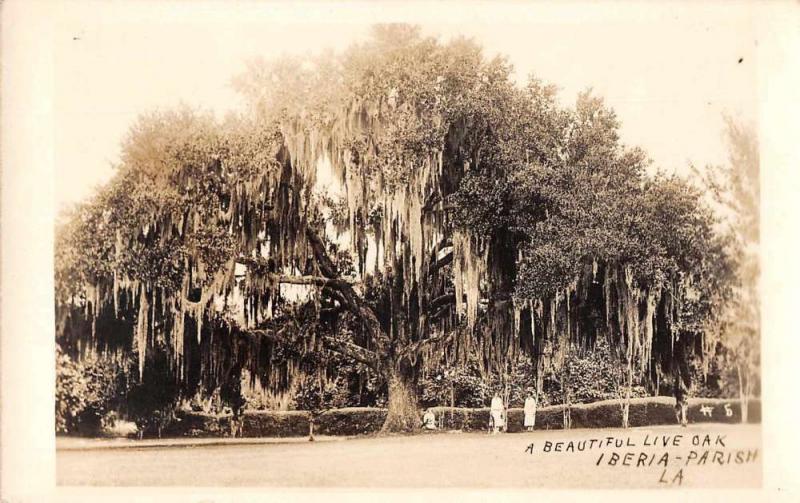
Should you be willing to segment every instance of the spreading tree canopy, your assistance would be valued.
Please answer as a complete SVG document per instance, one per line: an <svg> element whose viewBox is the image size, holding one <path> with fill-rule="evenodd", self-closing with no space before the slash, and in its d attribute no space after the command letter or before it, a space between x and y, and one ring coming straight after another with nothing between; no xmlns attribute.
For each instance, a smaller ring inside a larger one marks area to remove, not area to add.
<svg viewBox="0 0 800 503"><path fill-rule="evenodd" d="M111 350L137 358L142 373L153 351L170 355L175 379L188 391L238 378L243 367L263 386L283 390L301 370L325 373L327 352L339 352L370 368L388 384L389 410L385 429L411 429L417 424L415 379L423 366L478 357L487 371L500 372L521 352L533 356L539 375L562 364L568 349L590 350L599 336L607 338L619 359L655 387L671 378L679 390L688 383L688 359L710 347L705 328L715 317L715 303L725 296L728 261L710 211L701 204L701 194L680 178L648 175L646 153L621 145L617 116L590 92L580 94L573 108L559 106L554 88L534 79L520 88L511 77L512 66L503 58L486 59L473 41L458 39L445 43L421 36L413 26L377 26L371 39L340 54L252 63L234 82L248 103L245 111L219 122L211 115L182 108L143 115L129 132L114 179L63 219L57 234L57 334L66 346Z"/></svg>

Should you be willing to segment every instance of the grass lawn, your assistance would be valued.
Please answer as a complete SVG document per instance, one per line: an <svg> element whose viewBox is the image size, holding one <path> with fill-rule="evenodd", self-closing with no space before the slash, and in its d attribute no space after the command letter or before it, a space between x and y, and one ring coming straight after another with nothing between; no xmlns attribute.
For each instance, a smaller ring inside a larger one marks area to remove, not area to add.
<svg viewBox="0 0 800 503"><path fill-rule="evenodd" d="M491 435L483 433L440 433L387 437L367 437L315 442L267 439L203 442L180 439L146 443L95 440L82 442L61 441L57 447L57 482L62 485L182 486L367 487L606 488L700 487L759 487L761 483L761 425L702 424L686 427L666 426L623 429L591 429ZM683 435L675 447L673 436ZM578 452L579 442L583 442L583 452ZM542 452L550 441L550 452ZM626 444L616 448L614 441ZM613 462L614 452L620 458Z"/></svg>

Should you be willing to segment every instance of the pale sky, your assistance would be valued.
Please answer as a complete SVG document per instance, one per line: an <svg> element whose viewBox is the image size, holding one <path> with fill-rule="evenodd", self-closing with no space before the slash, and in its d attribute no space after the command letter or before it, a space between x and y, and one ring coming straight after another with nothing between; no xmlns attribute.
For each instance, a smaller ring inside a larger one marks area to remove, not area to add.
<svg viewBox="0 0 800 503"><path fill-rule="evenodd" d="M493 4L440 2L419 6L397 3L365 4L312 3L299 8L286 3L247 2L227 3L64 3L60 7L56 38L54 88L56 207L85 198L94 186L110 178L123 136L140 112L183 104L212 110L220 116L241 104L229 81L243 68L248 59L343 48L365 37L374 22L404 21L419 24L425 33L446 39L457 34L472 37L484 47L486 56L508 55L520 83L531 73L560 88L559 98L566 104L573 102L578 92L591 86L619 115L624 143L643 147L662 170L687 174L689 161L701 166L725 161L722 114L726 112L750 122L756 121L756 34L750 4L630 3L603 3L602 8L572 2L551 5L541 2Z"/></svg>

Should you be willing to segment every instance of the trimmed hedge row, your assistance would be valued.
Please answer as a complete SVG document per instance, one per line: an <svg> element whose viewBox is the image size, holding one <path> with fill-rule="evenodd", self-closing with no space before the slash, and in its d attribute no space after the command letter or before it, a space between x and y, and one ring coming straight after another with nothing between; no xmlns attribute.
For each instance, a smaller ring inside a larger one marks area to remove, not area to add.
<svg viewBox="0 0 800 503"><path fill-rule="evenodd" d="M175 419L166 427L162 430L162 435L168 437L177 436L200 437L222 437L230 435L230 416L220 416L209 414L179 411L176 415Z"/></svg>
<svg viewBox="0 0 800 503"><path fill-rule="evenodd" d="M250 438L259 437L293 437L309 435L310 414L305 411L251 411L244 414L242 418L241 429L241 436ZM216 415L193 412L179 412L175 420L163 432L163 436L216 437L226 437L231 435L231 415Z"/></svg>
<svg viewBox="0 0 800 503"><path fill-rule="evenodd" d="M316 434L353 436L375 433L379 431L386 417L387 409L369 408L347 408L326 411L316 418L314 430ZM279 437L304 436L308 434L311 415L305 411L254 411L243 414L241 437ZM231 436L230 415L219 416L183 411L172 424L162 432L166 436L218 437ZM621 426L622 412L619 402L614 399L586 404L576 404L571 407L571 423L573 428L612 428ZM675 399L668 397L632 398L629 414L630 426L644 426L676 424ZM689 399L687 416L690 423L712 422L719 423L738 423L741 419L739 400L711 399ZM446 430L479 431L488 430L490 408L470 409L466 408L432 407L432 411ZM563 405L538 408L535 429L563 429ZM510 408L508 412L508 432L512 433L522 431L524 413L522 408ZM755 423L761 422L761 404L759 399L750 399L748 406L748 422Z"/></svg>
<svg viewBox="0 0 800 503"><path fill-rule="evenodd" d="M348 435L346 436L375 433L380 430L386 417L387 409L360 407L356 408L349 408L328 410L320 415L315 422L315 432L324 435Z"/></svg>
<svg viewBox="0 0 800 503"><path fill-rule="evenodd" d="M570 415L572 428L607 428L620 427L622 423L622 409L618 400L608 400L585 404L576 404L571 407ZM675 399L668 397L648 397L632 399L629 411L629 426L646 426L676 424ZM687 418L690 423L708 422L723 423L737 423L741 421L740 400L712 399L690 399L688 403ZM472 409L441 407L431 408L438 420L443 414L443 428L469 431L476 431L488 429L490 408ZM542 407L537 410L535 429L563 429L564 405ZM508 412L507 430L512 433L522 431L524 414L522 408L510 408ZM759 399L751 399L748 403L748 422L757 423L761 421L761 405Z"/></svg>
<svg viewBox="0 0 800 503"><path fill-rule="evenodd" d="M283 412L271 411L255 411L246 413L243 415L242 432L242 437L292 437L308 435L311 416L307 411L287 411Z"/></svg>

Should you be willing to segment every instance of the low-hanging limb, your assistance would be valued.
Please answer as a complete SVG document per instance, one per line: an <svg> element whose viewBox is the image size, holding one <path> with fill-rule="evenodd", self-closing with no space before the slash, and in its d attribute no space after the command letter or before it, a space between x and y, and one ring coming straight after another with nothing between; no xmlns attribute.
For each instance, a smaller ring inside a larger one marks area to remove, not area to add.
<svg viewBox="0 0 800 503"><path fill-rule="evenodd" d="M449 343L455 336L455 330L452 330L445 334L441 334L421 340L406 346L397 352L399 359L414 359L419 355L422 350L431 345L442 343Z"/></svg>
<svg viewBox="0 0 800 503"><path fill-rule="evenodd" d="M363 364L375 370L379 369L379 360L378 355L374 352L345 340L339 339L329 336L324 336L322 339L326 349L339 353ZM239 330L240 333L252 337L260 337L279 344L290 344L293 342L283 335L283 330L276 331L267 329L250 329L246 330Z"/></svg>
<svg viewBox="0 0 800 503"><path fill-rule="evenodd" d="M350 306L347 305L347 300L337 289L326 287L322 287L321 293L328 298L332 300L338 301L341 306L350 310Z"/></svg>
<svg viewBox="0 0 800 503"><path fill-rule="evenodd" d="M329 278L338 278L340 275L338 269L333 261L330 257L321 238L317 234L314 230L309 227L306 230L306 235L308 242L311 247L314 258L322 275Z"/></svg>
<svg viewBox="0 0 800 503"><path fill-rule="evenodd" d="M380 368L380 359L376 353L360 346L356 344L329 336L323 336L323 343L325 348L351 358L371 368L377 372Z"/></svg>
<svg viewBox="0 0 800 503"><path fill-rule="evenodd" d="M432 275L439 270L453 262L454 254L452 246L450 246L446 253L431 264L428 270L428 275ZM442 248L443 250L448 247L446 245L445 248Z"/></svg>
<svg viewBox="0 0 800 503"><path fill-rule="evenodd" d="M362 323L368 337L375 342L376 348L373 352L356 344L327 336L322 339L326 348L350 357L378 371L388 358L391 341L382 328L373 310L354 289L355 281L341 276L334 262L330 257L322 240L312 228L306 228L307 239L312 251L319 275L290 276L271 273L276 283L317 286L322 288L322 292L339 303L342 307L354 314ZM239 257L237 262L266 271L270 270L269 260L263 258ZM275 339L275 332L259 330L248 330L249 333Z"/></svg>
<svg viewBox="0 0 800 503"><path fill-rule="evenodd" d="M329 255L321 238L311 229L307 228L306 235L319 271L320 276L304 275L305 276L274 275L273 280L278 283L302 285L310 285L322 287L324 292L336 300L362 321L370 337L375 341L379 348L389 348L389 338L383 331L375 314L370 307L366 305L353 288L358 281L342 277ZM239 257L237 262L269 271L269 261L263 258Z"/></svg>
<svg viewBox="0 0 800 503"><path fill-rule="evenodd" d="M350 285L357 284L358 280L338 276L334 277L326 276L302 275L298 276L272 273L265 274L275 283L302 285L341 287L343 285ZM269 261L264 258L241 257L236 260L236 262L246 266L264 270L269 267Z"/></svg>
<svg viewBox="0 0 800 503"><path fill-rule="evenodd" d="M428 317L428 322L432 323L437 321L444 316L450 312L451 308L450 306L444 306Z"/></svg>
<svg viewBox="0 0 800 503"><path fill-rule="evenodd" d="M434 299L429 303L428 308L429 313L435 313L438 309L449 306L455 304L456 297L454 293L449 293L440 296Z"/></svg>
<svg viewBox="0 0 800 503"><path fill-rule="evenodd" d="M355 282L342 278L329 278L318 276L305 275L303 276L293 276L279 275L274 278L276 283L300 285L310 285L324 287L328 286L329 287L341 288L346 285L350 286Z"/></svg>
<svg viewBox="0 0 800 503"><path fill-rule="evenodd" d="M377 346L378 354L383 356L388 355L391 340L383 330L375 313L356 292L351 283L344 281L340 281L340 275L335 265L329 256L321 239L311 228L306 228L306 235L319 270L323 276L332 280L323 285L339 293L339 300L344 301L344 305L363 323L369 337L374 340Z"/></svg>

